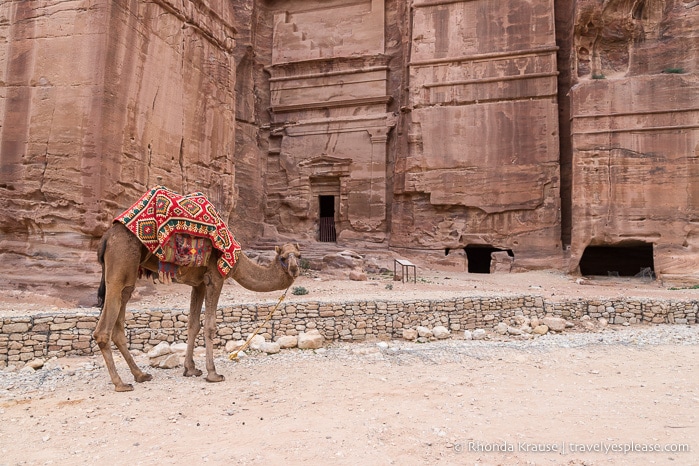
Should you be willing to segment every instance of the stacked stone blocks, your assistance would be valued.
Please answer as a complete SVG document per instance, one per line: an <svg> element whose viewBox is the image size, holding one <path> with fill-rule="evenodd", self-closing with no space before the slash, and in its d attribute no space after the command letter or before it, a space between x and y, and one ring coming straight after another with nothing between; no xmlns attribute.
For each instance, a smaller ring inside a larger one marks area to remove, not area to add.
<svg viewBox="0 0 699 466"><path fill-rule="evenodd" d="M493 330L499 323L514 324L518 316L537 317L553 316L575 321L587 316L593 319L605 318L610 324L697 324L699 300L619 299L580 299L549 301L540 296L514 295L510 296L474 296L442 299L390 300L334 302L305 301L284 303L260 332L267 340L275 340L284 335L294 335L316 329L329 341L357 341L402 338L402 330L419 326L430 327L443 326L453 331L480 329ZM0 367L43 357L96 354L99 350L92 337L99 315L97 309L53 314L48 313L25 316L0 317ZM154 309L127 312L126 331L130 349L146 352L161 342L186 341L188 311L180 309ZM271 310L275 304L262 303L227 306L217 309L217 335L213 343L222 348L227 342L243 339L253 332ZM196 344L203 347L203 336L199 335Z"/></svg>

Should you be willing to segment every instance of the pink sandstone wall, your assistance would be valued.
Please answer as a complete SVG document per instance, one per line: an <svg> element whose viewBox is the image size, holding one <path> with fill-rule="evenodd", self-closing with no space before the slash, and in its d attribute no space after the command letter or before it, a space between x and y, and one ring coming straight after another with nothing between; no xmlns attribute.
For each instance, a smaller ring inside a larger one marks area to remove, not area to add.
<svg viewBox="0 0 699 466"><path fill-rule="evenodd" d="M84 280L85 273L94 270L95 243L115 215L130 205L150 186L161 183L182 191L205 190L225 215L235 207L235 180L232 160L235 142L235 74L232 57L234 31L228 2L186 2L160 0L152 2L104 1L9 1L0 5L0 58L0 90L3 98L0 108L0 250L4 262L28 274L38 273L65 282Z"/></svg>
<svg viewBox="0 0 699 466"><path fill-rule="evenodd" d="M586 247L590 245L636 244L641 242L653 245L653 260L656 273L667 277L699 274L699 161L699 3L668 0L648 2L608 1L578 1L575 18L574 47L571 51L574 85L570 91L572 156L572 232L570 270L575 271Z"/></svg>
<svg viewBox="0 0 699 466"><path fill-rule="evenodd" d="M466 246L485 245L513 252L512 264L497 263L497 271L552 268L576 272L587 245L652 244L656 273L699 277L696 192L699 149L699 2L683 0L519 0L499 3L483 0L231 1L162 0L139 2L103 1L10 1L0 4L0 254L19 284L39 275L71 285L96 281L95 244L111 219L151 185L164 184L181 191L203 190L223 212L243 245L265 245L286 238L302 241L309 252L319 247L320 196L331 196L338 247L390 249L438 267L467 270Z"/></svg>
<svg viewBox="0 0 699 466"><path fill-rule="evenodd" d="M537 0L496 3L485 0L463 1L422 1L413 3L411 54L408 69L410 76L410 97L407 118L408 152L397 155L397 169L402 180L394 186L395 199L391 242L394 247L431 249L444 255L446 249L455 250L470 245L488 245L513 251L517 267L561 266L559 145L556 91L556 52L553 2Z"/></svg>

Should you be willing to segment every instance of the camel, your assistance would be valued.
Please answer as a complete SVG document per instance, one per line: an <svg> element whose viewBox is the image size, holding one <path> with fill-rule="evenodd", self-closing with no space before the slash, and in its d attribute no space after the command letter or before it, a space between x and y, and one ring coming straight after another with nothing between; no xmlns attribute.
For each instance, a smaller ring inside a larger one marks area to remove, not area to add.
<svg viewBox="0 0 699 466"><path fill-rule="evenodd" d="M230 277L248 290L264 292L287 289L299 275L300 254L298 245L288 243L276 249L277 256L269 266L260 266L241 253L227 276L223 276L217 268L218 251L214 250L206 266L179 267L176 276L176 281L192 286L187 337L187 347L184 364L184 376L200 376L203 372L196 368L193 358L194 343L201 327L200 320L202 305L205 301L204 330L207 377L207 382L221 382L226 378L217 372L214 363L212 341L216 331L216 313L218 301L225 279ZM112 382L117 392L132 391L134 385L124 383L116 371L110 341L114 342L130 368L136 382L144 382L152 379L152 375L141 370L128 350L125 332L125 308L133 292L140 268L157 274L159 261L124 224L116 222L105 232L98 249L98 259L102 267L102 278L98 293L98 299L103 308L94 333L94 337L102 353Z"/></svg>

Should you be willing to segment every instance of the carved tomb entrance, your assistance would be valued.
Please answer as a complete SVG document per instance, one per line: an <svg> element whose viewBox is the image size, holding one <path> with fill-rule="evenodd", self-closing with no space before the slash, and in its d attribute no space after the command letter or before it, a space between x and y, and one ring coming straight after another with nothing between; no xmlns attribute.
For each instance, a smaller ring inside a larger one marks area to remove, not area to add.
<svg viewBox="0 0 699 466"><path fill-rule="evenodd" d="M317 208L318 228L318 234L317 239L321 242L335 242L337 235L337 228L336 224L338 217L340 193L340 180L336 177L314 177L312 180L312 190L313 194L318 200Z"/></svg>
<svg viewBox="0 0 699 466"><path fill-rule="evenodd" d="M586 247L580 261L580 273L585 276L602 276L641 277L654 278L653 244L644 242L635 241L612 244L591 246Z"/></svg>

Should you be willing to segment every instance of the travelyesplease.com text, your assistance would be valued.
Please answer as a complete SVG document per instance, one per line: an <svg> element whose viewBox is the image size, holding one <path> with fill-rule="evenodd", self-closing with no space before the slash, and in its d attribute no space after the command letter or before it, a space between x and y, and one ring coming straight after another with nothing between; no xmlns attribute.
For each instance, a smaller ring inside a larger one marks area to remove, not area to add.
<svg viewBox="0 0 699 466"><path fill-rule="evenodd" d="M624 454L637 453L660 453L664 452L679 453L690 452L690 444L672 443L667 444L636 442L599 442L591 443L569 442L489 442L470 441L463 443L456 443L453 450L458 453L465 452L496 453L500 452L537 453L556 453L560 454L579 453Z"/></svg>

